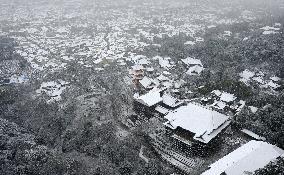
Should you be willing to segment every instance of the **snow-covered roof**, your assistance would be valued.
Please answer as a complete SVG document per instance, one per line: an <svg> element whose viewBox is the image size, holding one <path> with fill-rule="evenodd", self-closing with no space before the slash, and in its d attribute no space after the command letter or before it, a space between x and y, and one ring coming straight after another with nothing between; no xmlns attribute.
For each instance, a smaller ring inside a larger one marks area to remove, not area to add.
<svg viewBox="0 0 284 175"><path fill-rule="evenodd" d="M134 97L136 100L145 105L149 107L150 107L162 101L164 99L161 96L160 92L163 91L157 88L155 88L151 90L147 93L143 95L138 97Z"/></svg>
<svg viewBox="0 0 284 175"><path fill-rule="evenodd" d="M245 70L241 73L239 74L242 78L247 80L255 76L255 73L246 69L247 70Z"/></svg>
<svg viewBox="0 0 284 175"><path fill-rule="evenodd" d="M144 78L139 81L141 85L145 88L148 88L152 83L153 85L153 81L149 78L145 76L146 77L142 77Z"/></svg>
<svg viewBox="0 0 284 175"><path fill-rule="evenodd" d="M213 102L212 106L218 109L223 109L227 106L226 103L225 103L221 101L218 101L214 103Z"/></svg>
<svg viewBox="0 0 284 175"><path fill-rule="evenodd" d="M263 31L263 33L261 34L266 35L273 34L277 34L279 32L271 31Z"/></svg>
<svg viewBox="0 0 284 175"><path fill-rule="evenodd" d="M226 102L230 102L235 100L236 98L234 95L229 93L223 92L220 97L220 100Z"/></svg>
<svg viewBox="0 0 284 175"><path fill-rule="evenodd" d="M157 111L165 115L169 113L170 111L170 110L163 107L159 105L154 109Z"/></svg>
<svg viewBox="0 0 284 175"><path fill-rule="evenodd" d="M224 31L224 36L231 36L232 34L232 32L230 31Z"/></svg>
<svg viewBox="0 0 284 175"><path fill-rule="evenodd" d="M252 79L257 82L261 84L264 84L265 83L262 76L257 76L259 77L253 77Z"/></svg>
<svg viewBox="0 0 284 175"><path fill-rule="evenodd" d="M280 81L282 79L276 76L274 76L269 78L273 81Z"/></svg>
<svg viewBox="0 0 284 175"><path fill-rule="evenodd" d="M165 81L160 84L165 88L169 88L173 86L173 84L169 81Z"/></svg>
<svg viewBox="0 0 284 175"><path fill-rule="evenodd" d="M172 74L171 73L167 71L163 71L163 74L168 75Z"/></svg>
<svg viewBox="0 0 284 175"><path fill-rule="evenodd" d="M196 42L203 42L204 40L204 38L198 37L194 38L196 39Z"/></svg>
<svg viewBox="0 0 284 175"><path fill-rule="evenodd" d="M145 68L141 65L137 64L133 66L132 65L132 70L143 70Z"/></svg>
<svg viewBox="0 0 284 175"><path fill-rule="evenodd" d="M264 141L267 139L264 137L262 137L255 133L247 129L242 129L241 131L246 134L257 140L261 140Z"/></svg>
<svg viewBox="0 0 284 175"><path fill-rule="evenodd" d="M226 175L239 175L244 174L248 172L252 172L252 173L256 170L260 168L262 168L266 165L271 161L282 155L284 152L284 150L281 149L275 146L265 142L261 141L255 141L253 140L251 141L232 152L222 158L214 163L210 165L210 169L201 174L204 175L219 175L222 173L226 173Z"/></svg>
<svg viewBox="0 0 284 175"><path fill-rule="evenodd" d="M165 58L159 57L159 63L162 68L167 68L172 67L172 66L169 61L170 60Z"/></svg>
<svg viewBox="0 0 284 175"><path fill-rule="evenodd" d="M269 86L274 89L281 87L280 86L280 85L273 82L274 81L270 81L266 84Z"/></svg>
<svg viewBox="0 0 284 175"><path fill-rule="evenodd" d="M191 75L197 75L198 73L198 75L202 72L204 68L199 65L195 65L195 66L190 67L186 73L186 74Z"/></svg>
<svg viewBox="0 0 284 175"><path fill-rule="evenodd" d="M141 59L136 62L141 65L145 65L150 64L150 60L149 62L148 59L144 58Z"/></svg>
<svg viewBox="0 0 284 175"><path fill-rule="evenodd" d="M196 43L193 41L188 41L183 44L187 45L194 45Z"/></svg>
<svg viewBox="0 0 284 175"><path fill-rule="evenodd" d="M168 106L172 107L176 107L180 105L180 104L183 102L175 98L168 94L164 94L162 97L163 99L163 103L167 105Z"/></svg>
<svg viewBox="0 0 284 175"><path fill-rule="evenodd" d="M221 132L221 130L225 128L230 122L230 118L227 116L222 114L215 111L213 111L192 103L190 103L186 106L182 106L165 116L165 117L168 121L169 124L175 129L178 127L180 127L195 134L194 139L200 141L204 143L207 143Z"/></svg>
<svg viewBox="0 0 284 175"><path fill-rule="evenodd" d="M258 109L257 107L252 106L248 106L250 109L252 113L256 113Z"/></svg>
<svg viewBox="0 0 284 175"><path fill-rule="evenodd" d="M186 83L184 80L180 79L179 81L174 82L174 86L175 88L179 88Z"/></svg>
<svg viewBox="0 0 284 175"><path fill-rule="evenodd" d="M219 96L223 93L219 90L213 90L212 93L213 93L217 96Z"/></svg>
<svg viewBox="0 0 284 175"><path fill-rule="evenodd" d="M156 78L160 81L166 81L170 80L170 79L162 74Z"/></svg>
<svg viewBox="0 0 284 175"><path fill-rule="evenodd" d="M164 59L160 56L156 56L151 59L156 60Z"/></svg>
<svg viewBox="0 0 284 175"><path fill-rule="evenodd" d="M280 30L280 28L270 27L271 26L267 26L260 28L260 29L268 31L269 30Z"/></svg>
<svg viewBox="0 0 284 175"><path fill-rule="evenodd" d="M245 101L241 100L240 99L239 104L240 104L236 110L238 112L240 112L244 107L246 103Z"/></svg>
<svg viewBox="0 0 284 175"><path fill-rule="evenodd" d="M184 59L182 59L182 62L187 65L198 65L203 66L201 61L199 59L191 58L193 57L188 57Z"/></svg>
<svg viewBox="0 0 284 175"><path fill-rule="evenodd" d="M154 68L152 67L150 67L145 69L147 70L145 71L152 72L154 71Z"/></svg>

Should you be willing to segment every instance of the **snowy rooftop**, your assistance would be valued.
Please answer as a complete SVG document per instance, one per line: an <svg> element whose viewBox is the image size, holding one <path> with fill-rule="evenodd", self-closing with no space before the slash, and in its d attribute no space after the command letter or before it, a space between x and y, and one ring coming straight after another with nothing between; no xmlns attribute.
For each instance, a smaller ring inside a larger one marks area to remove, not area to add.
<svg viewBox="0 0 284 175"><path fill-rule="evenodd" d="M226 127L230 122L230 118L227 116L212 110L196 105L192 103L190 103L186 106L181 106L181 107L165 116L165 118L169 121L165 124L170 124L174 130L178 127L180 127L195 134L194 139L200 141L204 143L207 143L212 139Z"/></svg>
<svg viewBox="0 0 284 175"><path fill-rule="evenodd" d="M162 98L163 98L163 103L171 107L176 107L180 105L182 102L183 104L183 102L175 98L168 94L164 94Z"/></svg>
<svg viewBox="0 0 284 175"><path fill-rule="evenodd" d="M139 81L141 85L145 88L149 88L154 87L155 84L154 84L153 80L145 76L144 78L143 76L143 79Z"/></svg>
<svg viewBox="0 0 284 175"><path fill-rule="evenodd" d="M236 98L234 95L229 93L223 92L220 97L220 100L226 102L230 102L235 100Z"/></svg>
<svg viewBox="0 0 284 175"><path fill-rule="evenodd" d="M193 58L191 57L187 57L189 58L182 59L182 61L184 64L191 65L198 65L203 66L201 61L198 59Z"/></svg>
<svg viewBox="0 0 284 175"><path fill-rule="evenodd" d="M137 64L131 67L133 68L131 69L136 70L143 70L145 68L141 65Z"/></svg>
<svg viewBox="0 0 284 175"><path fill-rule="evenodd" d="M225 173L228 175L237 175L244 174L247 172L253 172L258 169L263 167L273 160L280 156L284 153L284 151L277 147L268 143L260 141L255 141L253 140L242 146L214 163L210 165L210 169L201 174L204 175L219 175L223 173Z"/></svg>
<svg viewBox="0 0 284 175"><path fill-rule="evenodd" d="M164 99L161 96L160 92L163 91L157 88L153 88L155 89L150 90L148 93L138 97L134 97L136 100L145 105L149 107L150 107L162 101Z"/></svg>
<svg viewBox="0 0 284 175"><path fill-rule="evenodd" d="M190 67L186 73L186 74L191 75L198 75L202 72L204 68L203 67L199 65L195 65L195 66Z"/></svg>
<svg viewBox="0 0 284 175"><path fill-rule="evenodd" d="M264 141L267 139L264 137L260 136L257 134L247 129L242 129L241 131L244 133L257 140L261 140Z"/></svg>

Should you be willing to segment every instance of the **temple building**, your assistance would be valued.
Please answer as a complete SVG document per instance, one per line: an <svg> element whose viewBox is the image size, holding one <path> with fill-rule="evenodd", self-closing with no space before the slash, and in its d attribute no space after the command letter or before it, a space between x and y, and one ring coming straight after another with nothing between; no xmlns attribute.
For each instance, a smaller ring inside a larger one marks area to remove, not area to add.
<svg viewBox="0 0 284 175"><path fill-rule="evenodd" d="M231 121L230 117L220 113L193 103L190 103L185 106L182 106L173 111L169 112L164 118L168 120L164 124L166 128L172 131L171 137L180 141L188 145L191 145L193 141L202 142L200 143L207 144L213 139L220 133L229 125Z"/></svg>

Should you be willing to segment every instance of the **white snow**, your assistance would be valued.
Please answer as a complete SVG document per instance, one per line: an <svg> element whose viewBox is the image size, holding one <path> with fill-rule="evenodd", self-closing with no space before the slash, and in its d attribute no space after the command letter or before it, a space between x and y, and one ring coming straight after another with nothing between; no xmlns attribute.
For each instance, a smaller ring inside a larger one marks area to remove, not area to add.
<svg viewBox="0 0 284 175"><path fill-rule="evenodd" d="M269 78L271 79L271 80L276 82L281 80L281 78L274 76Z"/></svg>
<svg viewBox="0 0 284 175"><path fill-rule="evenodd" d="M169 59L164 59L166 58L159 57L159 63L162 68L166 68L167 69L171 67L173 66L171 65L170 64Z"/></svg>
<svg viewBox="0 0 284 175"><path fill-rule="evenodd" d="M175 98L168 94L164 94L162 97L163 99L163 103L171 107L175 107L181 104L183 102Z"/></svg>
<svg viewBox="0 0 284 175"><path fill-rule="evenodd" d="M170 82L168 81L164 81L166 82L162 82L162 84L165 88L169 88L173 86L174 85Z"/></svg>
<svg viewBox="0 0 284 175"><path fill-rule="evenodd" d="M74 58L69 56L62 56L62 60L63 59L67 61L74 60Z"/></svg>
<svg viewBox="0 0 284 175"><path fill-rule="evenodd" d="M231 36L232 34L232 32L230 31L224 31L224 36Z"/></svg>
<svg viewBox="0 0 284 175"><path fill-rule="evenodd" d="M145 76L144 78L143 76L143 79L139 81L141 85L145 88L148 88L152 83L153 85L153 83L152 79L149 78Z"/></svg>
<svg viewBox="0 0 284 175"><path fill-rule="evenodd" d="M215 94L217 96L221 96L222 92L219 90L213 90L211 93Z"/></svg>
<svg viewBox="0 0 284 175"><path fill-rule="evenodd" d="M257 140L260 140L265 141L266 139L267 138L262 137L257 134L256 134L253 132L247 129L242 129L241 131L244 133Z"/></svg>
<svg viewBox="0 0 284 175"><path fill-rule="evenodd" d="M266 84L269 86L274 89L278 88L279 86L280 88L280 85L273 82L274 81L270 81Z"/></svg>
<svg viewBox="0 0 284 175"><path fill-rule="evenodd" d="M239 102L240 105L236 110L238 113L243 109L246 103L245 101L241 100Z"/></svg>
<svg viewBox="0 0 284 175"><path fill-rule="evenodd" d="M200 37L196 37L195 40L196 38L196 42L203 42L204 40L204 39Z"/></svg>
<svg viewBox="0 0 284 175"><path fill-rule="evenodd" d="M201 60L190 57L186 57L188 58L182 59L182 62L187 65L198 65L203 66Z"/></svg>
<svg viewBox="0 0 284 175"><path fill-rule="evenodd" d="M246 71L245 69L242 73L238 74L241 75L239 76L246 80L248 80L254 76L255 76L255 73L246 69Z"/></svg>
<svg viewBox="0 0 284 175"><path fill-rule="evenodd" d="M223 92L220 97L220 100L226 102L231 102L235 100L236 98L234 95L226 92Z"/></svg>
<svg viewBox="0 0 284 175"><path fill-rule="evenodd" d="M170 111L170 110L163 107L159 105L154 109L157 111L165 115L169 113Z"/></svg>
<svg viewBox="0 0 284 175"><path fill-rule="evenodd" d="M69 30L65 27L61 27L59 28L58 28L56 32L61 33L69 33Z"/></svg>
<svg viewBox="0 0 284 175"><path fill-rule="evenodd" d="M272 27L268 26L267 26L260 28L260 29L268 31L271 30L277 30L277 31L281 29L279 28Z"/></svg>
<svg viewBox="0 0 284 175"><path fill-rule="evenodd" d="M271 31L265 31L264 30L263 35L276 34L279 32Z"/></svg>
<svg viewBox="0 0 284 175"><path fill-rule="evenodd" d="M151 59L155 60L159 60L164 58L160 56L156 56Z"/></svg>
<svg viewBox="0 0 284 175"><path fill-rule="evenodd" d="M186 74L191 75L199 75L204 69L204 68L198 65L196 65L191 67L190 67L186 73Z"/></svg>
<svg viewBox="0 0 284 175"><path fill-rule="evenodd" d="M230 123L229 121L229 117L219 113L202 107L198 105L192 104L194 103L190 103L186 106L182 106L165 116L165 118L169 121L164 124L166 125L170 125L174 130L178 127L180 127L191 132L195 133L194 139L198 140L202 142L207 143L217 135L222 130L221 128L226 125Z"/></svg>
<svg viewBox="0 0 284 175"><path fill-rule="evenodd" d="M172 74L171 73L167 71L163 71L163 74L168 75Z"/></svg>
<svg viewBox="0 0 284 175"><path fill-rule="evenodd" d="M259 77L253 77L252 79L257 82L261 84L264 84L265 83L262 76L257 76Z"/></svg>
<svg viewBox="0 0 284 175"><path fill-rule="evenodd" d="M145 58L143 58L139 60L138 59L137 64L144 65L150 64L152 62L150 62Z"/></svg>
<svg viewBox="0 0 284 175"><path fill-rule="evenodd" d="M192 41L188 41L183 44L188 45L194 45L196 43Z"/></svg>
<svg viewBox="0 0 284 175"><path fill-rule="evenodd" d="M150 67L145 69L147 70L145 71L152 72L154 71L154 68L152 67Z"/></svg>
<svg viewBox="0 0 284 175"><path fill-rule="evenodd" d="M266 35L271 34L275 34L279 32L275 32L280 30L280 28L278 28L268 26L266 26L261 28L260 29L264 30L263 34Z"/></svg>
<svg viewBox="0 0 284 175"><path fill-rule="evenodd" d="M160 92L161 90L157 88L155 88L151 90L147 93L141 96L137 97L134 96L135 99L145 105L149 107L150 107L162 101L164 99L161 96Z"/></svg>
<svg viewBox="0 0 284 175"><path fill-rule="evenodd" d="M12 83L14 83L19 84L28 82L29 79L26 77L28 76L22 75L17 76L19 75L14 75L10 77L10 81L9 84Z"/></svg>
<svg viewBox="0 0 284 175"><path fill-rule="evenodd" d="M132 65L132 70L143 70L145 68L141 65L137 64L133 66Z"/></svg>
<svg viewBox="0 0 284 175"><path fill-rule="evenodd" d="M225 103L221 101L218 101L214 103L213 102L212 106L218 109L223 109L227 106L226 103Z"/></svg>
<svg viewBox="0 0 284 175"><path fill-rule="evenodd" d="M58 80L58 81L43 82L40 87L40 89L37 89L36 92L38 94L46 93L50 98L47 102L50 103L55 101L59 101L61 100L61 96L62 92L66 89L66 85L69 83L62 80Z"/></svg>
<svg viewBox="0 0 284 175"><path fill-rule="evenodd" d="M215 28L217 26L213 25L210 25L206 27L210 29L211 28Z"/></svg>
<svg viewBox="0 0 284 175"><path fill-rule="evenodd" d="M165 76L162 74L156 78L160 81L169 81L169 78Z"/></svg>
<svg viewBox="0 0 284 175"><path fill-rule="evenodd" d="M211 168L208 170L201 174L204 175L219 175L223 173L225 173L228 175L236 175L245 174L245 172L253 172L258 169L263 167L271 161L280 156L284 153L284 151L277 147L268 143L260 141L255 141L253 140L251 141L232 152L222 158L209 166Z"/></svg>
<svg viewBox="0 0 284 175"><path fill-rule="evenodd" d="M248 106L250 109L252 113L256 113L258 109L257 107L252 106Z"/></svg>

